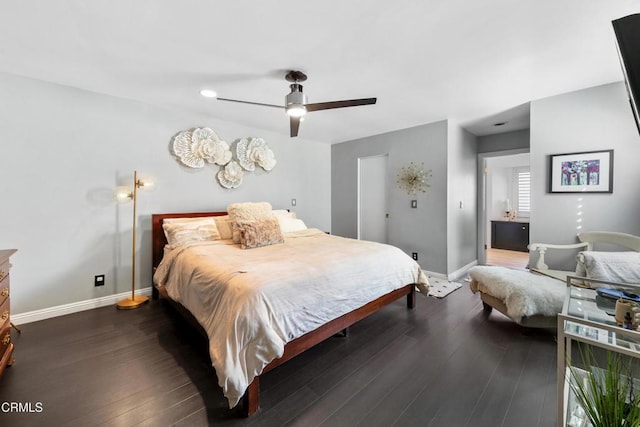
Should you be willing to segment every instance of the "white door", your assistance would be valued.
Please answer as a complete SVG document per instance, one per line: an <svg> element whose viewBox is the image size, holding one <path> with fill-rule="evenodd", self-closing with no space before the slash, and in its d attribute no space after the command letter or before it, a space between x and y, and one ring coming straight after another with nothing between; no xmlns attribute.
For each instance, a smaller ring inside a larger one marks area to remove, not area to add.
<svg viewBox="0 0 640 427"><path fill-rule="evenodd" d="M387 243L388 239L387 222L387 173L388 155L384 155L361 158L358 159L358 239L365 240Z"/></svg>

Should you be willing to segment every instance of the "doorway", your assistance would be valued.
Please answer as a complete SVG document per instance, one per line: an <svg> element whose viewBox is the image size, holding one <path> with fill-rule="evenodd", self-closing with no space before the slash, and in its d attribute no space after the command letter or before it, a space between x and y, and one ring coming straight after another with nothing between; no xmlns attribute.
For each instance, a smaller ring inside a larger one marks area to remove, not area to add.
<svg viewBox="0 0 640 427"><path fill-rule="evenodd" d="M358 228L357 232L359 240L366 240L384 243L388 243L387 211L388 213L387 181L388 154L358 158Z"/></svg>
<svg viewBox="0 0 640 427"><path fill-rule="evenodd" d="M514 222L523 222L526 227L526 242L521 242L525 248L528 243L528 223L530 215L530 206L529 202L530 182L529 166L530 162L528 149L519 149L488 153L482 153L478 155L478 246L478 264L483 265L498 265L515 268L526 268L528 264L528 252L511 251L501 247L492 248L492 227L492 221L507 221L507 211L518 211L518 215ZM504 224L510 226L515 224Z"/></svg>

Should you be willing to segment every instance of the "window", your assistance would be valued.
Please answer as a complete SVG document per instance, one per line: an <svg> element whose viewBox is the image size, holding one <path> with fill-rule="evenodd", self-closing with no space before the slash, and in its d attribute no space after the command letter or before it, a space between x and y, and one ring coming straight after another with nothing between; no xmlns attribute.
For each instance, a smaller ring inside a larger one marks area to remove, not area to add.
<svg viewBox="0 0 640 427"><path fill-rule="evenodd" d="M530 199L531 192L530 189L531 180L529 167L526 168L514 168L514 185L516 205L515 207L518 213L518 216L529 217L531 208Z"/></svg>

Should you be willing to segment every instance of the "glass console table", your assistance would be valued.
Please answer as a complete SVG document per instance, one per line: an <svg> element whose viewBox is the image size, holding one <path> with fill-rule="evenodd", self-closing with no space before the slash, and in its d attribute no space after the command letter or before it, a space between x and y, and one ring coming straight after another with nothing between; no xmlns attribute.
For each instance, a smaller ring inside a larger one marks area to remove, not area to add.
<svg viewBox="0 0 640 427"><path fill-rule="evenodd" d="M636 366L640 361L640 332L624 328L617 325L614 317L615 309L615 300L606 299L598 295L595 289L588 289L570 284L577 278L570 275L567 279L567 289L562 311L558 316L557 374L558 388L558 426L567 426L572 412L576 407L577 403L569 384L569 365L576 366L580 364L580 352L572 358L572 348L575 341L583 346L599 348L631 357ZM628 285L596 280L590 280L592 287L613 287L626 290L631 290L640 295L640 288Z"/></svg>

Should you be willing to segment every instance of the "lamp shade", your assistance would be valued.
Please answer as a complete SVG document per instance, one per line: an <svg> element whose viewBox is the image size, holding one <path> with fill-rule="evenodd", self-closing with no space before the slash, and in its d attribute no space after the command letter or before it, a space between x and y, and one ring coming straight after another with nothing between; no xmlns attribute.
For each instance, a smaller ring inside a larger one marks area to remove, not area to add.
<svg viewBox="0 0 640 427"><path fill-rule="evenodd" d="M115 200L119 203L126 203L132 200L133 198L133 194L132 189L126 186L119 186L118 188L117 186L114 192L114 196Z"/></svg>
<svg viewBox="0 0 640 427"><path fill-rule="evenodd" d="M150 177L146 176L141 176L143 177L139 177L136 183L137 187L145 191L151 191L155 190L155 184L154 180Z"/></svg>

